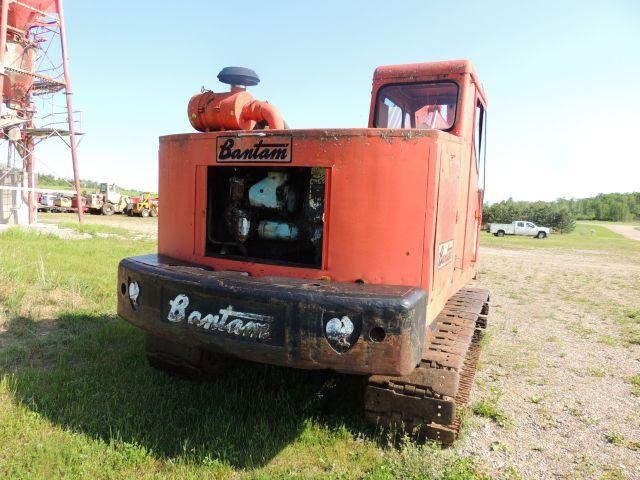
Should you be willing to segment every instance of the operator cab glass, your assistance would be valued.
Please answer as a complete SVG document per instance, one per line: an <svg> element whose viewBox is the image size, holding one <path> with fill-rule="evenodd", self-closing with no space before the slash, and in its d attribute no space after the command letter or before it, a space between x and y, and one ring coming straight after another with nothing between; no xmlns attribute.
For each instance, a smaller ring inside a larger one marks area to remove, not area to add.
<svg viewBox="0 0 640 480"><path fill-rule="evenodd" d="M450 130L455 124L458 98L458 85L452 82L437 82L433 83L405 84L390 85L383 87L378 91L375 115L375 127L379 128L428 129Z"/></svg>

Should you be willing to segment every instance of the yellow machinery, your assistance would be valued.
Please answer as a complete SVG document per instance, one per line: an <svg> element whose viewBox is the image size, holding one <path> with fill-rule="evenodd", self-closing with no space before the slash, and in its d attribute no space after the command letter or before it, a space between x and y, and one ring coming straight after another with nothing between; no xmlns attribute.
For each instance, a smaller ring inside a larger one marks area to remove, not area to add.
<svg viewBox="0 0 640 480"><path fill-rule="evenodd" d="M133 203L128 211L130 216L153 217L157 217L159 213L159 200L157 197L153 197L151 193L146 193L141 196L139 200Z"/></svg>

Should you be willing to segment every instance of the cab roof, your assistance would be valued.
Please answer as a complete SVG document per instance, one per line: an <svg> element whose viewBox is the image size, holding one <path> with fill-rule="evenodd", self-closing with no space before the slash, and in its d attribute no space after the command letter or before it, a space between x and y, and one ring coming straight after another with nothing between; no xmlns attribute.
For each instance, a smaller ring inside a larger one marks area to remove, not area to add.
<svg viewBox="0 0 640 480"><path fill-rule="evenodd" d="M483 87L473 66L470 60L457 60L408 64L387 66L383 66L376 68L373 78L374 87L387 83L404 83L433 80L454 79L466 74L470 75L474 83L476 84L481 96L486 104L486 98Z"/></svg>

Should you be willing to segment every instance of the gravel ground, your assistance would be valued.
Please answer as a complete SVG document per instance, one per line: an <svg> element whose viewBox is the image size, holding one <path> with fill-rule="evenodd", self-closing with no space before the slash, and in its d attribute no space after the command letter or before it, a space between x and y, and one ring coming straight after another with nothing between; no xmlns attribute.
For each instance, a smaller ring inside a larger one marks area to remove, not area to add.
<svg viewBox="0 0 640 480"><path fill-rule="evenodd" d="M472 417L465 436L456 448L462 453L479 455L481 464L488 466L495 475L504 476L515 471L526 479L573 478L640 479L640 392L630 384L630 377L640 375L640 335L640 254L615 255L603 252L540 249L528 250L482 248L478 283L492 291L489 331L470 405L483 400L492 404L499 414L493 418Z"/></svg>
<svg viewBox="0 0 640 480"><path fill-rule="evenodd" d="M640 240L640 230L637 230L637 227L633 225L609 224L603 224L605 227L630 239L636 240Z"/></svg>

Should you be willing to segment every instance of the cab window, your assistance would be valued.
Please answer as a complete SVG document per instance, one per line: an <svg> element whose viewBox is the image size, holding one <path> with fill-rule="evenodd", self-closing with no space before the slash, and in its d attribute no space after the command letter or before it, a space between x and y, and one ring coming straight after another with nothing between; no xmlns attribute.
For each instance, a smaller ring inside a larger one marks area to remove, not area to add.
<svg viewBox="0 0 640 480"><path fill-rule="evenodd" d="M388 85L380 89L377 96L374 127L379 128L408 128L449 130L455 125L458 99L458 85L452 82Z"/></svg>
<svg viewBox="0 0 640 480"><path fill-rule="evenodd" d="M531 223L527 222L526 226L530 228L535 228L535 225Z"/></svg>
<svg viewBox="0 0 640 480"><path fill-rule="evenodd" d="M524 227L524 222L517 222L517 227Z"/></svg>
<svg viewBox="0 0 640 480"><path fill-rule="evenodd" d="M485 127L485 111L483 106L479 99L478 99L476 104L474 138L474 150L476 158L476 164L479 172L482 170L481 165L483 158Z"/></svg>

